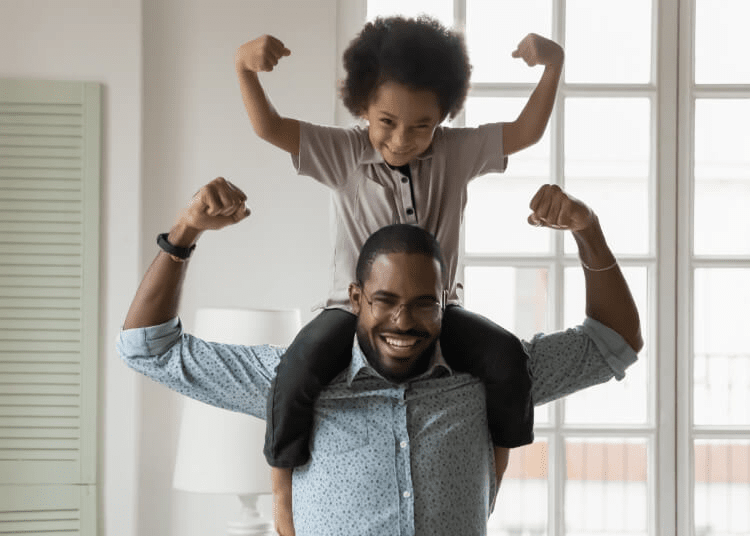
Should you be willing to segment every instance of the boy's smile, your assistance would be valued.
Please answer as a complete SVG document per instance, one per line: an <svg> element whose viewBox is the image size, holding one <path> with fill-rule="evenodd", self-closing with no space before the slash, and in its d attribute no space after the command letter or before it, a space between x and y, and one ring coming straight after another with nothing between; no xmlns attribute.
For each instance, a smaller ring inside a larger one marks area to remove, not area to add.
<svg viewBox="0 0 750 536"><path fill-rule="evenodd" d="M405 165L428 149L432 141L435 129L441 121L443 116L440 110L438 98L435 92L428 90L414 89L399 83L390 81L383 84L378 88L363 117L369 122L369 138L373 146L383 157L388 164L395 167Z"/></svg>

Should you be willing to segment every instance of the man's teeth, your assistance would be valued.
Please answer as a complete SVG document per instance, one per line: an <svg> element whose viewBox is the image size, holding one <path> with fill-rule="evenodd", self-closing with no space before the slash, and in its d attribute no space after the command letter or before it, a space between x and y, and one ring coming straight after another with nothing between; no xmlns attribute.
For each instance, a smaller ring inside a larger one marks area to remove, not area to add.
<svg viewBox="0 0 750 536"><path fill-rule="evenodd" d="M397 338L385 336L384 338L387 343L392 346L401 347L409 347L415 345L417 342L417 338Z"/></svg>

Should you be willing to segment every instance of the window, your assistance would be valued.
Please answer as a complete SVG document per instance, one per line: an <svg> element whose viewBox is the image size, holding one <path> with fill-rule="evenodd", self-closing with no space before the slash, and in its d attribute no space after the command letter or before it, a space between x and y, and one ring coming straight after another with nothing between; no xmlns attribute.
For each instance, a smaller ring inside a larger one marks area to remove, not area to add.
<svg viewBox="0 0 750 536"><path fill-rule="evenodd" d="M464 31L473 67L472 87L463 112L454 121L458 126L515 119L541 76L542 67L530 68L510 54L529 31L550 37L565 46L566 63L550 125L540 143L512 156L505 174L478 178L470 186L462 239L462 263L466 306L491 318L523 337L576 324L583 316L583 278L573 240L564 234L527 226L528 202L541 183L556 183L594 207L638 303L646 346L624 381L587 390L536 410L536 443L514 451L489 527L495 535L666 535L737 536L750 533L750 348L743 336L750 323L742 305L750 301L750 133L750 69L743 29L750 15L750 2L743 0L697 0L398 0L361 0L342 8L348 39L365 21L378 15L427 13Z"/></svg>

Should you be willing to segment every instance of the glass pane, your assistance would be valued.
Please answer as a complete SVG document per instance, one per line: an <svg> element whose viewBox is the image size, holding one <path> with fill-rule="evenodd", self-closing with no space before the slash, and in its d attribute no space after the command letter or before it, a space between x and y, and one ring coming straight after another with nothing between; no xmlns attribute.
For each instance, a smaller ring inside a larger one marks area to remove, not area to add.
<svg viewBox="0 0 750 536"><path fill-rule="evenodd" d="M565 187L568 192L588 204L597 214L614 253L645 254L649 252L650 205L649 200L650 138L650 103L648 99L601 98L593 99L567 99L565 114ZM569 233L565 238L565 253L578 252Z"/></svg>
<svg viewBox="0 0 750 536"><path fill-rule="evenodd" d="M649 250L649 187L647 178L637 179L571 179L566 180L565 188L567 192L586 203L597 215L609 246L615 254L647 254ZM577 253L578 249L571 233L565 233L565 253Z"/></svg>
<svg viewBox="0 0 750 536"><path fill-rule="evenodd" d="M447 27L451 27L454 21L453 12L453 0L411 0L407 2L400 0L367 0L367 21L372 20L379 16L384 16L401 15L405 17L415 17L421 14L426 14L438 20Z"/></svg>
<svg viewBox="0 0 750 536"><path fill-rule="evenodd" d="M567 82L580 83L649 83L651 76L652 8L650 0L567 0L566 5L566 58L565 77Z"/></svg>
<svg viewBox="0 0 750 536"><path fill-rule="evenodd" d="M509 160L505 176L532 178L540 183L550 182L550 129L548 128L539 142L519 152L509 156ZM529 99L521 98L469 97L465 107L466 126L472 126L499 121L511 122L516 119Z"/></svg>
<svg viewBox="0 0 750 536"><path fill-rule="evenodd" d="M750 441L742 440L729 441L725 440L706 440L695 442L695 488L694 493L695 535L718 536L744 536L750 533L750 456Z"/></svg>
<svg viewBox="0 0 750 536"><path fill-rule="evenodd" d="M534 333L548 331L548 276L546 268L526 268L466 266L465 271L465 307L469 310L485 316L524 340L530 340ZM535 423L549 423L549 412L548 405L535 408Z"/></svg>
<svg viewBox="0 0 750 536"><path fill-rule="evenodd" d="M694 252L699 255L722 254L750 254L750 213L747 209L750 203L750 132L747 128L750 117L750 99L726 99L718 100L700 99L696 101L695 118L695 212Z"/></svg>
<svg viewBox="0 0 750 536"><path fill-rule="evenodd" d="M643 178L649 176L650 152L651 147L650 124L651 105L648 98L568 98L565 102L565 173L567 178Z"/></svg>
<svg viewBox="0 0 750 536"><path fill-rule="evenodd" d="M748 323L747 305L750 301L750 269L696 269L694 277L694 365L693 369L694 393L694 424L699 425L750 425L750 347L747 340Z"/></svg>
<svg viewBox="0 0 750 536"><path fill-rule="evenodd" d="M525 0L520 10L518 0L466 0L466 34L468 51L473 67L472 82L516 83L523 82L538 82L544 69L540 65L530 69L522 59L510 56L520 41L529 33L536 33L547 37L551 36L552 0Z"/></svg>
<svg viewBox="0 0 750 536"><path fill-rule="evenodd" d="M715 0L696 0L695 57L695 79L698 84L721 83L750 83L750 64L747 60L747 22L750 18L750 3L746 0L723 0L719 3Z"/></svg>
<svg viewBox="0 0 750 536"><path fill-rule="evenodd" d="M532 445L511 449L508 467L504 475L496 501L495 509L488 521L488 533L497 536L542 535L547 534L548 456L548 444L546 438L538 436Z"/></svg>
<svg viewBox="0 0 750 536"><path fill-rule="evenodd" d="M546 228L540 228L529 225L527 219L530 212L529 203L539 187L539 182L532 179L516 179L497 174L489 174L472 181L468 188L468 200L465 212L465 249L468 254L497 253L540 253L549 252L551 248L551 231Z"/></svg>
<svg viewBox="0 0 750 536"><path fill-rule="evenodd" d="M645 424L648 420L648 391L647 386L648 356L645 348L639 355L638 361L627 369L625 378L619 383L615 380L580 391L565 398L565 422L569 424L598 424L602 425ZM564 310L565 326L570 327L581 323L585 317L585 288L582 268L565 268L564 278ZM624 267L622 271L627 281L639 311L642 332L644 340L648 340L647 328L649 324L647 295L648 297L647 272L646 267Z"/></svg>
<svg viewBox="0 0 750 536"><path fill-rule="evenodd" d="M565 486L565 518L567 535L620 535L634 536L647 535L648 491L648 445L646 440L626 438L587 438L566 441L567 475Z"/></svg>

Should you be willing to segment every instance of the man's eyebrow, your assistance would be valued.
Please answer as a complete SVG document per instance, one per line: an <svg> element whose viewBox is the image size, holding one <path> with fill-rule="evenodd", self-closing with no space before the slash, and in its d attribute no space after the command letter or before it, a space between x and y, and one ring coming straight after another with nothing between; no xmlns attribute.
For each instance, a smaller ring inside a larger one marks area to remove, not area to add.
<svg viewBox="0 0 750 536"><path fill-rule="evenodd" d="M372 296L392 298L396 299L400 299L400 295L384 290L377 290L372 293ZM414 298L412 301L428 300L439 301L437 297L431 294L424 294Z"/></svg>

